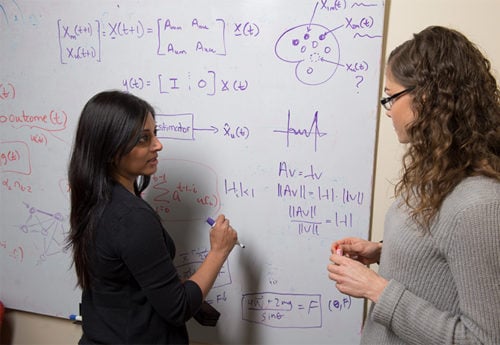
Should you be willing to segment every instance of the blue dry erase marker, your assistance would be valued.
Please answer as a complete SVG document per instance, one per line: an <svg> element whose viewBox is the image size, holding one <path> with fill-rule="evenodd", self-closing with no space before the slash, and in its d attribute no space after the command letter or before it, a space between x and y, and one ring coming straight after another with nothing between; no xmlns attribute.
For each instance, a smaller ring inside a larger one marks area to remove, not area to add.
<svg viewBox="0 0 500 345"><path fill-rule="evenodd" d="M72 313L69 317L70 320L77 321L82 321L82 316L73 314Z"/></svg>
<svg viewBox="0 0 500 345"><path fill-rule="evenodd" d="M215 224L215 220L210 217L208 217L206 221L210 226L213 226ZM235 243L241 247L241 248L245 248L245 245L238 241Z"/></svg>

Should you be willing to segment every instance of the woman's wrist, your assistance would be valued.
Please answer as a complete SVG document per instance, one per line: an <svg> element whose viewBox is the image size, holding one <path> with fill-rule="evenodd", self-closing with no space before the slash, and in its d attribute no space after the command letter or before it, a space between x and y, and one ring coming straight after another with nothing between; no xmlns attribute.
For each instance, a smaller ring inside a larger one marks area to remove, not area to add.
<svg viewBox="0 0 500 345"><path fill-rule="evenodd" d="M367 291L367 295L366 297L374 303L377 303L383 291L386 287L388 285L388 281L385 279L377 275L377 279L374 283L370 285L371 289Z"/></svg>

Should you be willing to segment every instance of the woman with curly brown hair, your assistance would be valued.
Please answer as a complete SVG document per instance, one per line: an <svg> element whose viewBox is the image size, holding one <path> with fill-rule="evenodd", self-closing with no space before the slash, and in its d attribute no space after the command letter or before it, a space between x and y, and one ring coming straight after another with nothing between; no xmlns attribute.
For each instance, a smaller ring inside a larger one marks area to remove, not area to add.
<svg viewBox="0 0 500 345"><path fill-rule="evenodd" d="M490 63L472 42L455 30L434 26L425 29L395 49L390 55L387 63L385 92L390 96L380 100L393 122L400 143L409 144L403 159L402 177L395 187L396 199L386 215L383 244L356 238L345 238L333 243L328 272L339 291L352 296L366 298L373 301L362 334L362 344L500 344L500 91L491 71ZM378 274L364 265L380 262Z"/></svg>

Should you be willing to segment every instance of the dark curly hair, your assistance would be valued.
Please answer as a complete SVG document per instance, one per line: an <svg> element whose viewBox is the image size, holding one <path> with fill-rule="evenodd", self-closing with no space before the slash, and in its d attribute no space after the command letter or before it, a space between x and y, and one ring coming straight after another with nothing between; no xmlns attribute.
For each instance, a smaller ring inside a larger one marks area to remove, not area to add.
<svg viewBox="0 0 500 345"><path fill-rule="evenodd" d="M412 219L424 229L428 230L444 199L465 177L476 175L484 175L500 181L500 93L497 82L491 72L491 64L475 45L462 34L452 29L436 26L431 26L414 35L413 39L407 41L393 50L388 59L387 67L396 81L406 88L413 87L412 109L417 116L407 129L410 145L403 158L403 168L402 177L395 187L395 196L401 196L409 208Z"/></svg>

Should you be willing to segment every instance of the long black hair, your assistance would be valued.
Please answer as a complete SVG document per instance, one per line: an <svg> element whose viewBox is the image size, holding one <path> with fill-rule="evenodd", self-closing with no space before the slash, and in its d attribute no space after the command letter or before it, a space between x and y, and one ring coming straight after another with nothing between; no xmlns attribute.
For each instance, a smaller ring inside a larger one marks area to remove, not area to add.
<svg viewBox="0 0 500 345"><path fill-rule="evenodd" d="M74 264L77 276L78 285L84 289L90 287L90 278L92 273L89 266L88 246L93 245L93 233L105 205L110 201L112 188L115 163L132 150L139 138L148 115L155 116L154 108L145 101L131 94L118 91L105 91L95 95L85 105L81 113L77 128L69 164L68 175L71 199L70 228L67 246L72 248ZM134 183L135 194L139 196L149 183L149 176L144 176Z"/></svg>

